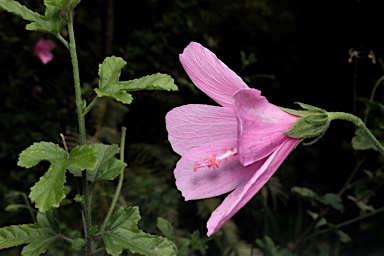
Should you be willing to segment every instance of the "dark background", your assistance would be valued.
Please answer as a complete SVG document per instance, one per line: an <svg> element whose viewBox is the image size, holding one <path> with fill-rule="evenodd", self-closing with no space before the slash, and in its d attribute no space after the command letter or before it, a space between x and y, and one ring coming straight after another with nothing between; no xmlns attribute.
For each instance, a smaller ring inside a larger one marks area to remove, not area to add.
<svg viewBox="0 0 384 256"><path fill-rule="evenodd" d="M274 104L290 108L299 108L293 102L302 102L331 111L349 112L363 118L365 105L357 99L369 97L375 82L384 74L380 61L384 53L384 36L381 1L357 0L311 1L241 0L231 1L217 0L193 1L171 0L115 1L83 0L75 11L77 43L80 61L80 72L86 98L91 99L92 90L97 84L97 66L108 55L122 56L128 63L123 70L121 81L159 72L170 74L179 88L179 92L138 92L133 95L135 100L128 108L112 106L110 112L120 108L120 114L114 123L117 131L122 124L128 128L127 143L131 146L128 158L132 179L125 185L142 188L141 193L126 189L127 202L140 205L143 215L149 215L144 225L149 231L154 230L152 217L159 215L167 217L181 230L199 230L204 234L209 210L194 202L184 202L174 186L172 171L178 156L170 151L164 120L165 113L174 107L190 103L216 104L192 86L177 57L191 41L196 41L207 47L251 86L258 89ZM1 205L3 209L10 203L9 192L15 190L27 192L42 174L44 169L26 170L16 167L17 155L33 142L42 140L60 143L59 133L77 132L69 54L58 40L49 35L23 30L26 22L0 10L0 91L0 173ZM277 193L276 205L270 196L258 195L234 217L240 241L245 241L256 249L255 240L269 235L281 249L289 248L311 222L305 210L321 212L324 205L298 198L289 191L293 186L308 187L320 194L339 192L354 169L360 170L354 179L364 177L363 169L374 171L381 168L382 162L376 152L358 152L353 150L350 142L355 133L353 124L335 120L323 139L310 146L299 145L275 175L284 189ZM341 243L338 236L331 232L306 241L293 252L302 255L320 255L322 246L329 246L328 252L334 255L378 255L383 252L382 214L352 224L343 229L353 240L348 243ZM44 66L33 53L33 46L41 36L55 41L54 59ZM343 201L349 208L342 213L330 213L327 220L336 224L361 215L358 208L351 206L346 196L357 192L352 189L343 196ZM28 213L21 210L15 213L1 210L0 224L5 225L29 221ZM97 124L108 125L97 113L88 122L88 131L91 137L97 133ZM215 242L210 242L208 253L225 253L219 236ZM375 189L376 197L370 201L377 209L383 203L379 184ZM34 1L19 1L42 14L45 7ZM241 51L247 56L254 54L257 61L245 67L241 59ZM377 111L373 119L377 122L368 123L380 130L381 111ZM154 197L150 188L161 183L162 187ZM359 57L348 63L352 50L359 52ZM382 102L382 88L378 88L376 100ZM108 134L99 141L115 142ZM376 64L367 55L371 51L375 54ZM367 191L373 189L366 184L361 189ZM143 160L143 153L151 164ZM368 229L361 228L364 223L368 225Z"/></svg>

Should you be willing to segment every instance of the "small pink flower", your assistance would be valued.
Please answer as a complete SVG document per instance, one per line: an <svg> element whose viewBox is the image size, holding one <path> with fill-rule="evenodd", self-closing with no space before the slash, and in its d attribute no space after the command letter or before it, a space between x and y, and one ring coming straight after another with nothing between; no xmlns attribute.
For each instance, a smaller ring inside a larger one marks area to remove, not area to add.
<svg viewBox="0 0 384 256"><path fill-rule="evenodd" d="M53 55L51 52L51 51L55 46L54 42L50 40L45 40L41 38L35 45L34 47L34 51L37 57L41 60L43 64L47 64L49 62L53 59Z"/></svg>
<svg viewBox="0 0 384 256"><path fill-rule="evenodd" d="M207 224L208 236L216 232L263 187L300 140L288 137L284 133L289 130L299 117L286 113L276 106L268 102L259 90L249 88L242 79L238 76L223 63L210 51L197 43L193 42L188 45L180 56L180 60L185 70L195 85L222 106L214 106L198 104L193 104L177 107L166 114L166 126L169 136L169 140L174 151L182 156L178 162L174 171L177 187L182 193L185 200L192 200L212 197L231 192L212 214Z"/></svg>

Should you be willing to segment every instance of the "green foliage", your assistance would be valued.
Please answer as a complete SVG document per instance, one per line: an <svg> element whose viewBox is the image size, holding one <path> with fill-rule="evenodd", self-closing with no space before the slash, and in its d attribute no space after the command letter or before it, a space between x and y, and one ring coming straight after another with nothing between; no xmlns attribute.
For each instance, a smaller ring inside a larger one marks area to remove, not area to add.
<svg viewBox="0 0 384 256"><path fill-rule="evenodd" d="M93 182L101 180L111 180L115 178L123 169L127 165L123 161L119 160L114 157L119 151L119 147L116 145L106 145L98 143L99 144L92 144L87 147L89 147L96 152L97 165L90 168L85 168L89 170L87 170L88 176L87 176L89 181ZM68 170L77 176L81 176L81 171L85 169L76 168L76 166L69 166ZM71 153L74 151L72 149Z"/></svg>
<svg viewBox="0 0 384 256"><path fill-rule="evenodd" d="M339 195L332 193L327 193L321 196L312 190L308 188L298 187L294 187L291 189L291 193L292 192L299 195L304 198L313 202L319 202L325 205L328 205L337 210L342 212L344 209L340 195Z"/></svg>
<svg viewBox="0 0 384 256"><path fill-rule="evenodd" d="M26 256L36 256L44 253L51 244L53 242L58 239L58 236L60 231L56 222L53 217L53 212L48 212L44 213L38 213L37 218L38 224L30 224L16 225L0 228L0 249L12 247L24 244L29 244L22 249L21 255Z"/></svg>
<svg viewBox="0 0 384 256"><path fill-rule="evenodd" d="M177 254L176 246L171 242L164 238L157 236L147 234L138 229L137 225L141 217L139 213L138 207L131 207L129 208L121 208L113 215L108 224L107 229L108 231L102 234L103 239L108 253L115 256L120 255L123 249L127 249L131 252L149 256L160 256L167 255L171 256Z"/></svg>
<svg viewBox="0 0 384 256"><path fill-rule="evenodd" d="M361 129L357 129L354 136L351 141L353 149L356 150L367 150L372 149L377 151L377 147L365 136Z"/></svg>
<svg viewBox="0 0 384 256"><path fill-rule="evenodd" d="M296 254L294 254L287 249L281 248L277 245L274 242L269 236L266 236L262 239L258 239L256 240L256 244L269 256L293 256Z"/></svg>
<svg viewBox="0 0 384 256"><path fill-rule="evenodd" d="M48 6L49 5L53 6L60 10L63 10L68 13L74 9L80 2L82 0L44 0L44 4Z"/></svg>
<svg viewBox="0 0 384 256"><path fill-rule="evenodd" d="M174 80L168 75L162 74L157 74L146 76L141 78L128 81L119 81L121 70L126 64L126 63L123 59L118 57L113 56L111 57L107 57L99 67L99 74L100 78L99 83L99 88L96 88L95 91L99 97L108 97L113 98L121 102L126 104L130 104L133 100L132 95L126 92L129 92L141 90L177 90L177 86L174 84Z"/></svg>
<svg viewBox="0 0 384 256"><path fill-rule="evenodd" d="M64 189L65 179L65 173L68 166L73 165L82 170L89 168L90 169L94 169L97 163L96 152L91 146L79 146L73 149L69 155L56 144L48 142L38 142L40 143L35 143L26 149L20 154L18 164L20 166L28 168L32 167L45 160L50 162L50 166L48 170L32 188L29 196L32 201L36 203L36 206L42 213L50 209L50 207L59 207L60 203L65 197Z"/></svg>
<svg viewBox="0 0 384 256"><path fill-rule="evenodd" d="M162 232L165 237L171 241L175 241L175 236L173 228L171 223L165 219L161 217L158 217L157 220L157 228Z"/></svg>
<svg viewBox="0 0 384 256"><path fill-rule="evenodd" d="M60 12L61 10L53 6L47 6L44 16L30 10L26 7L18 2L13 0L0 0L0 7L5 10L19 16L24 19L31 22L31 23L26 26L27 30L44 32L51 33L56 35L60 32L61 26L61 21Z"/></svg>

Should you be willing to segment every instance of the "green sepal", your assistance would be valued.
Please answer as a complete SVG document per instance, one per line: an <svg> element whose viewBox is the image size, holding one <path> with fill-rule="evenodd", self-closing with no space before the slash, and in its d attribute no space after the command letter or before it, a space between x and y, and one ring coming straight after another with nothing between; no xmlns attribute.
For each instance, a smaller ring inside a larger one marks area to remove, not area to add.
<svg viewBox="0 0 384 256"><path fill-rule="evenodd" d="M106 247L107 253L114 256L120 255L124 249L127 249L133 253L137 253L149 256L164 256L162 255L172 256L177 255L177 250L175 244L163 237L147 234L137 228L137 224L141 218L138 207L130 207L128 208L120 208L111 218L108 223L107 229L108 231L102 234L102 238Z"/></svg>
<svg viewBox="0 0 384 256"><path fill-rule="evenodd" d="M306 139L309 138L316 138L310 142L306 142L305 144L312 144L320 139L329 127L330 123L330 119L327 112L320 108L306 104L302 103L298 103L304 110L295 110L284 108L280 108L284 111L294 115L301 116L301 118L297 120L290 130L285 133L288 136L294 138Z"/></svg>
<svg viewBox="0 0 384 256"><path fill-rule="evenodd" d="M106 58L103 63L99 65L99 88L94 89L98 97L107 97L112 98L125 104L129 104L133 101L132 95L127 92L142 90L177 90L177 86L174 84L174 80L168 75L159 73L147 76L137 79L126 81L119 81L120 76L122 68L127 64L123 59L119 57L112 56Z"/></svg>
<svg viewBox="0 0 384 256"><path fill-rule="evenodd" d="M85 145L75 147L69 155L56 144L48 142L38 142L25 149L19 156L18 165L24 167L29 168L35 166L41 161L49 161L50 163L49 169L31 189L29 196L31 200L42 213L50 209L50 207L58 207L65 196L64 183L65 185L65 172L69 166L74 166L82 170L95 167L97 163L96 152L92 147Z"/></svg>
<svg viewBox="0 0 384 256"><path fill-rule="evenodd" d="M22 249L21 255L26 256L34 256L42 254L46 251L50 244L56 240L60 231L58 227L58 223L54 220L52 212L43 213L39 212L37 215L38 224L32 224L14 225L0 228L0 249L3 249L21 245L24 244L29 244Z"/></svg>

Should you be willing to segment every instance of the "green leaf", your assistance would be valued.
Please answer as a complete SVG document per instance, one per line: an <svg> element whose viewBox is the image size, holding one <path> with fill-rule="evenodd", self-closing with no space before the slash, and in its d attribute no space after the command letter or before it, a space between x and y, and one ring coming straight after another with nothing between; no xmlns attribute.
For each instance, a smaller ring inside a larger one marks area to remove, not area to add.
<svg viewBox="0 0 384 256"><path fill-rule="evenodd" d="M49 237L42 240L35 241L31 243L24 247L21 253L22 256L38 256L44 253L52 242L53 242L58 238L53 237Z"/></svg>
<svg viewBox="0 0 384 256"><path fill-rule="evenodd" d="M18 162L18 166L28 168L32 167L36 165L41 161L48 161L63 160L67 159L67 155L64 149L61 148L56 144L49 142L38 142L30 146L22 152L19 156Z"/></svg>
<svg viewBox="0 0 384 256"><path fill-rule="evenodd" d="M133 100L132 95L127 92L142 90L177 90L177 86L174 84L174 80L168 75L159 73L157 74L147 76L137 79L126 81L119 81L120 76L122 68L127 64L123 59L118 57L112 56L105 59L102 64L99 65L99 88L96 88L95 91L98 97L109 97L126 104L130 104Z"/></svg>
<svg viewBox="0 0 384 256"><path fill-rule="evenodd" d="M112 180L126 167L126 163L120 160L116 159L115 155L119 152L119 147L116 145L92 144L97 153L98 164L97 165L93 172L89 172L89 178L91 181L104 180Z"/></svg>
<svg viewBox="0 0 384 256"><path fill-rule="evenodd" d="M48 6L49 5L53 6L61 10L63 10L68 13L69 12L73 10L80 2L80 0L44 0L44 4Z"/></svg>
<svg viewBox="0 0 384 256"><path fill-rule="evenodd" d="M177 86L174 83L174 82L173 78L166 74L157 73L150 75L146 76L136 79L124 82L122 82L121 81L123 89L128 91L151 90L161 90L174 91L178 90Z"/></svg>
<svg viewBox="0 0 384 256"><path fill-rule="evenodd" d="M295 193L305 198L313 199L317 199L319 195L312 190L304 187L293 187L291 190L291 192Z"/></svg>
<svg viewBox="0 0 384 256"><path fill-rule="evenodd" d="M21 17L26 20L32 22L26 26L26 30L46 32L56 35L60 32L61 24L61 18L60 14L61 10L53 6L47 6L44 16L29 9L25 6L16 1L12 0L0 0L0 7L5 10Z"/></svg>
<svg viewBox="0 0 384 256"><path fill-rule="evenodd" d="M41 211L44 212L50 209L50 207L59 207L60 203L65 197L64 189L65 177L65 173L67 165L66 161L51 161L51 165L48 170L40 179L31 189L29 196L32 202L35 202L36 207Z"/></svg>
<svg viewBox="0 0 384 256"><path fill-rule="evenodd" d="M351 241L351 239L349 235L344 232L340 230L339 229L336 233L339 237L341 242L346 243Z"/></svg>
<svg viewBox="0 0 384 256"><path fill-rule="evenodd" d="M59 224L54 217L53 212L53 210L49 210L51 211L43 212L38 212L37 217L37 221L39 225L39 226L46 227L51 229L52 233L60 233L60 229Z"/></svg>
<svg viewBox="0 0 384 256"><path fill-rule="evenodd" d="M157 219L157 228L164 234L166 238L172 241L175 241L175 236L173 227L171 223L167 220L163 218L159 217Z"/></svg>
<svg viewBox="0 0 384 256"><path fill-rule="evenodd" d="M85 248L85 244L86 244L84 239L82 238L76 238L78 239L74 239L72 242L72 248L75 250L79 250L83 248L84 246Z"/></svg>
<svg viewBox="0 0 384 256"><path fill-rule="evenodd" d="M51 230L48 228L42 228L35 224L25 224L21 225L14 225L0 228L0 249L3 249L35 241L43 240L51 236Z"/></svg>
<svg viewBox="0 0 384 256"><path fill-rule="evenodd" d="M42 18L42 17L43 16L38 13L34 12L26 7L27 6L21 5L18 1L12 0L0 0L0 8L6 11L21 17L22 18L28 21L36 21Z"/></svg>
<svg viewBox="0 0 384 256"><path fill-rule="evenodd" d="M58 238L57 234L61 231L55 229L57 225L56 221L52 219L53 217L50 213L46 214L42 213L38 213L37 217L38 223L36 224L32 224L16 225L0 228L0 249L3 249L11 247L18 246L24 244L29 244L23 248L21 255L26 256L36 256L41 254L45 252L49 245Z"/></svg>
<svg viewBox="0 0 384 256"><path fill-rule="evenodd" d="M97 153L95 149L92 146L88 145L81 145L83 146L78 146L71 150L70 155L70 159L73 164L81 170L89 169L91 170L95 169L96 166L98 161L97 160Z"/></svg>
<svg viewBox="0 0 384 256"><path fill-rule="evenodd" d="M99 180L110 180L114 179L118 175L119 175L122 170L126 165L123 161L116 159L115 155L119 152L119 147L116 145L92 144L88 146L92 148L96 154L97 164L91 168L87 168L87 176L89 181L93 182ZM68 166L68 170L76 176L81 176L81 170L73 165Z"/></svg>
<svg viewBox="0 0 384 256"><path fill-rule="evenodd" d="M133 253L137 253L149 256L161 256L165 255L170 256L177 255L177 250L174 244L165 238L158 236L147 234L137 228L137 225L140 218L138 207L132 207L128 208L121 208L113 215L108 224L107 228L108 232L103 233L102 237L106 247L107 252L112 255L120 255L124 249L127 249Z"/></svg>
<svg viewBox="0 0 384 256"><path fill-rule="evenodd" d="M364 201L360 200L357 200L355 197L351 196L347 196L347 198L353 201L359 208L363 214L366 214L366 212L371 212L375 211L374 207L371 205L367 205Z"/></svg>
<svg viewBox="0 0 384 256"><path fill-rule="evenodd" d="M343 206L341 197L339 195L332 193L328 193L324 195L323 195L320 200L323 203L327 205L329 205L335 209L341 212L344 210L344 206Z"/></svg>
<svg viewBox="0 0 384 256"><path fill-rule="evenodd" d="M75 166L81 169L90 168L95 168L97 162L96 151L90 146L81 146L74 148L69 156L68 156L66 152L56 144L48 142L38 142L40 143L35 143L23 151L19 156L18 165L24 167L29 168L34 166L40 162L46 160L50 162L50 166L48 170L32 188L29 196L32 202L35 202L36 206L41 212L45 212L51 207L58 207L60 203L65 197L64 185L66 180L65 177L65 172L70 165Z"/></svg>
<svg viewBox="0 0 384 256"><path fill-rule="evenodd" d="M352 146L354 150L367 150L372 149L377 150L377 149L374 145L364 134L361 129L357 129L359 130L356 130L355 135L352 139Z"/></svg>

